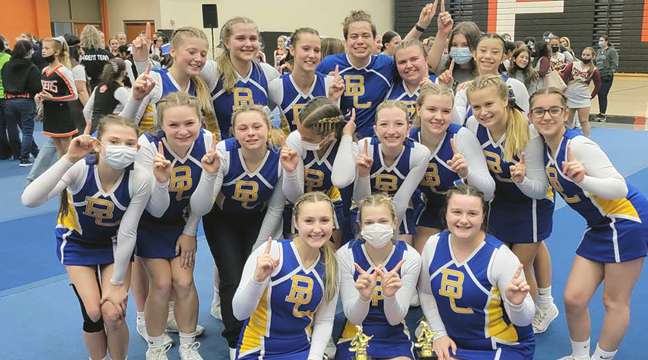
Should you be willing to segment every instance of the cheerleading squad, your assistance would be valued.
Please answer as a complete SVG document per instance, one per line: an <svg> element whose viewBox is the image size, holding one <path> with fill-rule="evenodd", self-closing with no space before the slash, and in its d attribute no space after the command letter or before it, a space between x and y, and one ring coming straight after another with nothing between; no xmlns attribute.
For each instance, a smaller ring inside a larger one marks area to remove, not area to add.
<svg viewBox="0 0 648 360"><path fill-rule="evenodd" d="M66 124L62 102L76 94L39 95L44 104L46 132L52 134L61 159L26 188L21 198L26 206L35 207L60 194L61 204L56 228L57 256L65 266L82 311L84 343L91 360L128 358L128 331L125 320L128 289L132 290L138 312L137 330L148 342L147 359L165 359L173 341L166 332L179 331L181 359L202 359L196 339L205 330L198 323L198 296L193 278L198 224L202 218L207 241L215 262L212 315L222 319L231 359L324 359L339 299L346 318L342 335L336 341L335 359L351 359L355 325L361 325L369 340L368 355L379 359L414 359L412 338L404 320L411 305L420 305L434 335L433 347L440 359L534 359L536 334L544 332L559 313L551 295L551 259L544 241L550 237L556 192L585 219L588 227L578 248L564 293L565 309L572 345L570 360L613 359L628 326L631 294L642 268L648 241L648 204L644 196L624 180L595 142L566 126L572 114L568 97L554 88L539 88L530 96L523 81L499 73L506 54L506 41L496 33L471 36L455 29L475 25L454 24L442 1L437 19L438 32L428 52L418 39L437 12L437 2L425 6L414 29L384 54L374 55L376 30L367 11L353 11L342 23L346 52L322 57L322 42L316 29L300 28L289 38L292 72L280 75L274 67L255 61L259 46L259 31L253 20L237 16L224 24L221 35L223 50L216 60L207 60L208 42L203 31L189 27L177 29L170 40L172 63L167 68L151 70L147 34L133 41L133 68L139 73L118 115L92 116L79 137L74 123ZM602 281L606 312L601 336L591 356L588 304ZM45 72L53 86L70 77L56 62ZM438 77L428 71L443 62L447 38L451 60ZM125 66L110 59L118 83L128 75ZM62 51L56 38L43 48L55 56ZM273 126L270 111L278 108L281 126ZM576 63L572 67L579 77L587 68ZM457 72L467 62L473 70Z"/></svg>

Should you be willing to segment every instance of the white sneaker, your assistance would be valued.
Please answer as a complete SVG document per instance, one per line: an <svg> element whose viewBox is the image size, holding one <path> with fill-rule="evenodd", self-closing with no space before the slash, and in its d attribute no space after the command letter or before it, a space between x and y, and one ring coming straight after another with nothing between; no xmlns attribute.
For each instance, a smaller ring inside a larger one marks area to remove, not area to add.
<svg viewBox="0 0 648 360"><path fill-rule="evenodd" d="M220 320L222 321L222 317L220 299L219 293L215 292L213 300L211 304L211 314L215 319Z"/></svg>
<svg viewBox="0 0 648 360"><path fill-rule="evenodd" d="M199 342L195 342L191 344L181 344L179 349L180 357L181 360L203 360L203 357L199 354L198 349L200 347L200 343Z"/></svg>
<svg viewBox="0 0 648 360"><path fill-rule="evenodd" d="M146 352L146 360L168 360L168 358L166 354L168 352L171 347L171 345L166 345L166 346L159 348L155 349L151 349L149 348Z"/></svg>
<svg viewBox="0 0 648 360"><path fill-rule="evenodd" d="M544 311L536 307L536 312L532 324L535 335L536 334L544 333L548 328L551 323L558 317L559 311L556 305L552 303L550 308Z"/></svg>
<svg viewBox="0 0 648 360"><path fill-rule="evenodd" d="M145 321L140 321L142 322L137 322L136 329L138 333L145 341L148 341L148 336L146 330ZM164 338L164 344L165 346L170 345L168 346L173 346L173 340L166 332L163 334Z"/></svg>
<svg viewBox="0 0 648 360"><path fill-rule="evenodd" d="M169 315L167 319L167 322L165 331L169 333L178 333L179 331L178 327L177 322L173 313L169 313ZM205 329L201 325L197 324L195 332L192 334L196 337L203 335Z"/></svg>
<svg viewBox="0 0 648 360"><path fill-rule="evenodd" d="M569 355L571 356L566 356L559 359L557 360L590 360L590 357L588 356L576 357L578 356Z"/></svg>

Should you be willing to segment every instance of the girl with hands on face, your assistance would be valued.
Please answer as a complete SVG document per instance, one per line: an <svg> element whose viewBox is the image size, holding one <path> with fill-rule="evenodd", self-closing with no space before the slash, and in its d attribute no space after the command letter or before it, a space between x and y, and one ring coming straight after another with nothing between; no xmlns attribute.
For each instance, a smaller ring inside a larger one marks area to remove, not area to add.
<svg viewBox="0 0 648 360"><path fill-rule="evenodd" d="M152 205L149 200L154 180L149 170L134 164L138 146L138 129L131 120L112 115L101 119L97 129L97 138L90 137L91 121L87 123L84 134L73 139L66 155L27 187L22 196L22 203L29 207L39 206L55 196L61 194L61 206L58 214L56 234L57 242L57 256L66 269L71 284L80 302L83 315L83 336L90 359L104 359L109 351L112 359L126 359L128 354L128 331L125 319L130 278L130 264L136 240L136 233L142 212ZM86 156L95 151L96 157Z"/></svg>
<svg viewBox="0 0 648 360"><path fill-rule="evenodd" d="M310 192L299 198L294 207L294 225L299 235L293 239L269 240L254 251L247 260L232 305L235 318L245 321L234 357L240 360L262 359L313 360L323 360L325 348L332 331L339 286L337 262L333 251L328 244L333 231L334 215L333 205L329 197L321 192ZM308 326L312 331L304 331Z"/></svg>
<svg viewBox="0 0 648 360"><path fill-rule="evenodd" d="M466 183L475 186L483 192L488 200L492 199L495 189L495 182L489 173L482 149L474 134L467 129L451 122L453 95L451 89L435 84L431 84L422 89L416 105L416 116L414 120L414 127L410 133L410 138L426 146L431 153L425 174L417 188L423 193L424 206L416 222L416 235L414 239L414 246L420 253L429 237L442 231L444 227L443 220L440 215L447 191L452 188L458 183Z"/></svg>
<svg viewBox="0 0 648 360"><path fill-rule="evenodd" d="M598 287L603 283L603 302L607 306L602 332L592 358L597 359L614 357L627 329L630 316L630 297L642 269L647 250L648 230L648 201L635 187L627 183L598 145L590 139L571 129L564 127L569 115L565 113L567 101L562 93L553 87L536 92L531 98L531 111L528 117L546 144L544 159L546 174L552 187L561 195L568 205L585 219L587 227L576 253L564 293L565 312L569 326L572 349L571 355L561 359L568 360L582 360L590 358L590 320L588 306Z"/></svg>
<svg viewBox="0 0 648 360"><path fill-rule="evenodd" d="M392 200L384 194L376 194L364 198L359 205L360 237L349 242L337 251L338 266L340 270L340 293L344 310L347 320L343 333L337 345L336 359L344 360L351 359L354 354L349 349L351 341L356 334L355 325L363 325L363 333L374 337L369 341L368 354L371 358L390 359L414 359L412 352L412 342L408 334L404 320L409 308L421 268L420 256L414 248L402 241L396 240L398 222Z"/></svg>
<svg viewBox="0 0 648 360"><path fill-rule="evenodd" d="M199 104L196 98L185 93L175 92L168 95L157 104L159 127L140 137L141 150L138 156L138 163L145 167L152 168L156 183L153 189L153 199L164 199L156 204L156 208L163 211L161 215L145 213L138 229L138 239L137 256L141 259L149 279L149 290L145 305L145 321L149 347L146 356L151 358L165 352L165 331L169 314L169 301L174 300L173 314L180 336L180 352L182 357L199 356L195 339L197 328L198 300L193 280L196 248L196 232L200 218L211 210L213 193L220 162L216 149L216 141L211 133L202 129L202 118Z"/></svg>
<svg viewBox="0 0 648 360"><path fill-rule="evenodd" d="M354 154L357 154L357 143L354 142L355 125L355 108L351 113L350 119L347 121L337 105L325 97L317 97L307 103L300 113L296 126L297 130L293 131L286 140L286 147L281 151L291 158L292 165L284 164L285 175L283 189L287 199L294 203L302 194L314 191L322 191L331 197L335 206L335 230L333 236L336 244L336 248L340 246L341 234L341 225L344 220L340 190L352 184L355 176ZM288 238L295 234L290 221L292 204L288 204L284 210L284 233Z"/></svg>
<svg viewBox="0 0 648 360"><path fill-rule="evenodd" d="M474 186L461 184L447 192L444 215L448 230L433 236L427 241L422 254L422 269L419 280L419 293L422 309L431 329L436 332L433 347L440 360L453 359L494 359L533 360L535 341L532 325L535 309L519 260L505 244L485 232L485 211L486 205L483 194Z"/></svg>

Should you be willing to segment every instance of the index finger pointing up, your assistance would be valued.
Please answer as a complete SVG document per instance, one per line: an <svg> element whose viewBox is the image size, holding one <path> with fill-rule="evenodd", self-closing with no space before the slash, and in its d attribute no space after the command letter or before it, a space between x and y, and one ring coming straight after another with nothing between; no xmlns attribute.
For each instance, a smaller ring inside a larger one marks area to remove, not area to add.
<svg viewBox="0 0 648 360"><path fill-rule="evenodd" d="M270 254L272 243L273 240L272 237L269 237L264 253L265 254Z"/></svg>
<svg viewBox="0 0 648 360"><path fill-rule="evenodd" d="M572 161L576 160L572 153L571 146L568 145L567 148L567 161Z"/></svg>
<svg viewBox="0 0 648 360"><path fill-rule="evenodd" d="M454 140L452 137L450 140L450 144L454 155L458 154L459 152L454 142Z"/></svg>
<svg viewBox="0 0 648 360"><path fill-rule="evenodd" d="M397 273L400 269L404 263L406 259L404 257L390 272L391 273Z"/></svg>
<svg viewBox="0 0 648 360"><path fill-rule="evenodd" d="M526 153L522 152L519 163L522 165L525 165L525 154Z"/></svg>
<svg viewBox="0 0 648 360"><path fill-rule="evenodd" d="M152 66L150 60L148 63L145 71L144 74L149 75Z"/></svg>
<svg viewBox="0 0 648 360"><path fill-rule="evenodd" d="M455 65L455 61L456 60L452 59L451 63L448 69L450 72L451 73L452 73Z"/></svg>
<svg viewBox="0 0 648 360"><path fill-rule="evenodd" d="M90 119L86 121L86 127L85 127L83 135L89 135L91 134L92 120L93 119Z"/></svg>
<svg viewBox="0 0 648 360"><path fill-rule="evenodd" d="M441 5L440 12L443 13L446 11L445 8L445 0L441 0Z"/></svg>
<svg viewBox="0 0 648 360"><path fill-rule="evenodd" d="M365 272L357 263L354 263L354 268L355 266L356 271L358 271L358 273L362 275L366 274L366 270Z"/></svg>
<svg viewBox="0 0 648 360"><path fill-rule="evenodd" d="M159 141L158 146L158 153L162 155L164 155L164 149L163 142L161 141Z"/></svg>
<svg viewBox="0 0 648 360"><path fill-rule="evenodd" d="M146 39L151 40L152 40L151 27L151 26L150 22L147 22L146 25L145 35Z"/></svg>
<svg viewBox="0 0 648 360"><path fill-rule="evenodd" d="M368 155L368 148L369 144L368 139L365 139L364 144L364 153L367 157Z"/></svg>

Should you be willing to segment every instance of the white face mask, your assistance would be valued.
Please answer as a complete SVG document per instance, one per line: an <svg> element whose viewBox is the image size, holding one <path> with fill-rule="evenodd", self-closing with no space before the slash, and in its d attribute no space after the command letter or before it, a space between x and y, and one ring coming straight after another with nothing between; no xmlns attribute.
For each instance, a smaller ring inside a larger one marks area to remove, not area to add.
<svg viewBox="0 0 648 360"><path fill-rule="evenodd" d="M100 144L106 148L106 154L101 158L105 161L107 165L116 170L120 170L124 169L133 163L134 163L137 154L137 150L135 147L114 145L106 146L104 144Z"/></svg>
<svg viewBox="0 0 648 360"><path fill-rule="evenodd" d="M367 225L362 228L361 233L361 237L366 241L373 247L377 249L383 248L393 239L394 235L394 230L391 225L379 224L375 224Z"/></svg>
<svg viewBox="0 0 648 360"><path fill-rule="evenodd" d="M301 141L302 147L304 150L311 151L316 151L320 150L321 144L322 143L315 144L303 141Z"/></svg>

